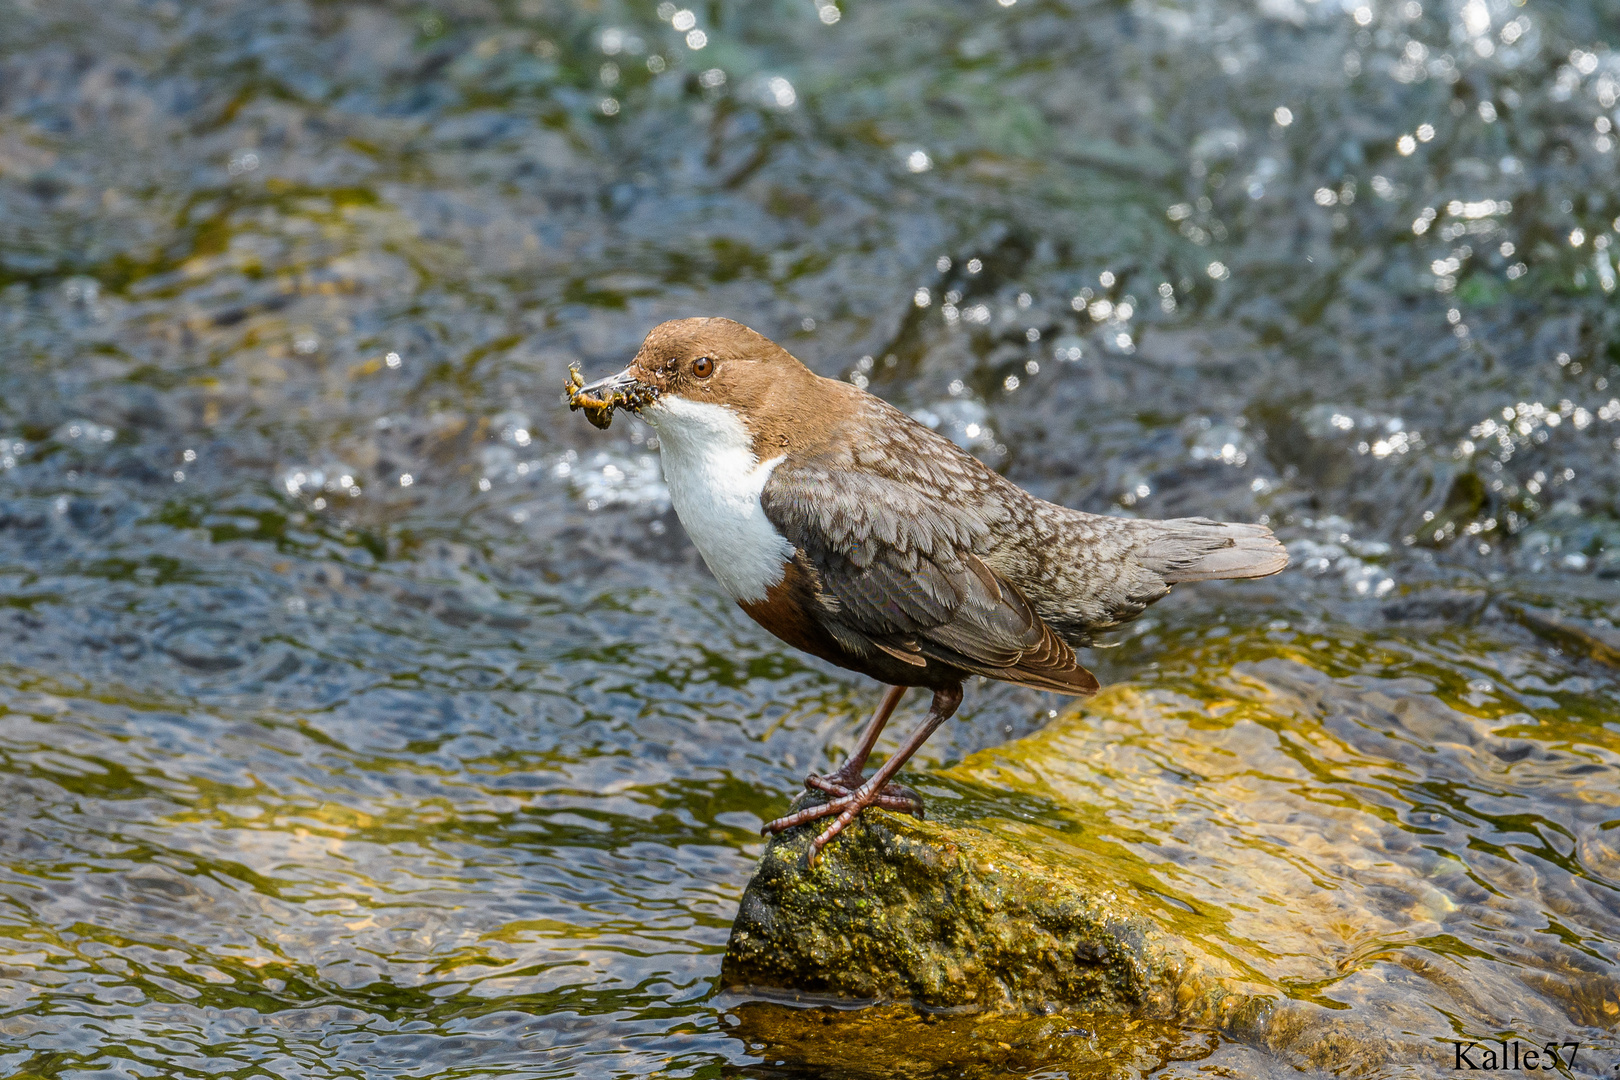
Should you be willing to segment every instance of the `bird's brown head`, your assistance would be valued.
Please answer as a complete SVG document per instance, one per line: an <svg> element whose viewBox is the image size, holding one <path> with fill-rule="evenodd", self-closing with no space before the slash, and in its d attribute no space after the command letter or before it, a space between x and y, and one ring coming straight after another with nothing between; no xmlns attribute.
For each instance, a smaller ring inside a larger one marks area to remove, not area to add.
<svg viewBox="0 0 1620 1080"><path fill-rule="evenodd" d="M662 429L670 414L691 406L719 406L736 415L752 430L778 427L806 407L822 380L779 345L744 325L728 319L713 317L673 320L658 325L647 336L632 363L621 373L588 385L570 384L570 406L587 410L620 407L629 408Z"/></svg>

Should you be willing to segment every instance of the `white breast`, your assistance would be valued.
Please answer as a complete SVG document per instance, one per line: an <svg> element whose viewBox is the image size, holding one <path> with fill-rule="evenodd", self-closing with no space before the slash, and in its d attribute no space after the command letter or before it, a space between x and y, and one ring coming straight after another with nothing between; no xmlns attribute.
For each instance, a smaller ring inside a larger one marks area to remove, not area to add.
<svg viewBox="0 0 1620 1080"><path fill-rule="evenodd" d="M748 602L763 600L769 588L781 580L795 549L765 517L759 496L781 456L761 463L754 455L748 430L729 408L672 397L662 398L644 410L642 416L657 429L664 475L676 514L716 579L736 600Z"/></svg>

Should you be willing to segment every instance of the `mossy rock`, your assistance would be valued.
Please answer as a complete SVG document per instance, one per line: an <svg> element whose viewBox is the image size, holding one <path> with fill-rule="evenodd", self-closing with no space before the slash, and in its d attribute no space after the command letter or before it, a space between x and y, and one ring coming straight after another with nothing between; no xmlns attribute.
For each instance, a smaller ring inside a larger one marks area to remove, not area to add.
<svg viewBox="0 0 1620 1080"><path fill-rule="evenodd" d="M1096 867L1044 864L992 833L872 809L851 825L810 868L806 856L819 824L802 826L772 840L743 898L727 950L722 979L727 986L786 987L858 998L914 1000L927 1006L1040 1009L1059 1007L1111 1013L1170 1013L1186 959L1150 923L1118 899Z"/></svg>
<svg viewBox="0 0 1620 1080"><path fill-rule="evenodd" d="M773 1018L762 1002L909 1009L916 1016L976 1017L1043 1040L1071 1029L1110 1030L1117 1020L1208 1033L1290 1067L1314 1067L1349 1077L1390 1064L1448 1062L1454 1028L1430 1017L1441 1000L1482 1028L1505 986L1497 971L1452 962L1448 937L1416 938L1437 924L1456 934L1467 909L1440 886L1461 888L1451 860L1424 847L1409 823L1372 799L1348 804L1342 798L1344 770L1367 770L1380 783L1389 767L1415 774L1444 767L1427 747L1505 745L1490 716L1475 716L1413 682L1335 676L1303 661L1328 658L1246 641L1251 656L1206 682L1152 690L1120 684L1026 738L976 753L931 777L931 820L872 809L828 846L814 868L806 860L816 823L771 840L741 901L723 966L721 984L756 1006L759 1043L781 1046L783 1057L812 1061L829 1022ZM925 1024L918 1046L938 1041Z"/></svg>
<svg viewBox="0 0 1620 1080"><path fill-rule="evenodd" d="M856 821L810 866L807 859L814 822L772 839L741 902L722 968L722 985L747 997L793 998L807 1005L888 1003L881 1028L897 1032L896 1006L911 1024L941 1015L957 1017L994 1058L995 1047L1051 1042L1047 1027L1085 1023L1093 1032L1146 1022L1214 1033L1277 1054L1283 1061L1354 1077L1395 1057L1432 1058L1432 1048L1397 1043L1359 1023L1307 1003L1284 1001L1239 980L1217 976L1195 947L1160 929L1113 886L1106 866L1081 859L1050 860L990 831L872 810ZM773 1011L762 1004L743 1012L752 1037L805 1061L816 1057L813 1047L835 1036L824 1025L863 1030L856 1018L832 1012L818 1020L794 1020L797 1010ZM919 1028L918 1054L926 1060L928 1047L958 1055L934 1028ZM981 1029L988 1023L1001 1033L990 1039Z"/></svg>

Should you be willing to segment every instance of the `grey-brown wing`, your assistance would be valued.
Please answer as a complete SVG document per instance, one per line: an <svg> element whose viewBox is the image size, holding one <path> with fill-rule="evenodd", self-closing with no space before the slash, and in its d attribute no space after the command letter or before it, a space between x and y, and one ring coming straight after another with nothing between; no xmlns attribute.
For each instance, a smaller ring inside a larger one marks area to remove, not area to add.
<svg viewBox="0 0 1620 1080"><path fill-rule="evenodd" d="M778 465L764 488L761 501L768 520L801 551L816 575L816 597L823 623L842 645L860 654L878 650L920 666L932 661L1001 680L1069 694L1090 694L1099 687L1094 677L1076 662L1073 651L1038 615L1017 588L996 573L972 552L990 528L982 513L890 477L809 460Z"/></svg>

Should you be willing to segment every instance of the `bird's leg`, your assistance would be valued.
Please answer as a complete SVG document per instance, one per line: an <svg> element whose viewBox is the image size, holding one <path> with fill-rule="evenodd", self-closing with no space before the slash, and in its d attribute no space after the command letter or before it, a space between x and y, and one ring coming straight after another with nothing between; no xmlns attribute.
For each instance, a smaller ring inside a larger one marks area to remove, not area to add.
<svg viewBox="0 0 1620 1080"><path fill-rule="evenodd" d="M804 782L807 790L814 790L836 797L848 796L859 787L864 779L864 764L892 713L908 688L901 686L888 687L878 709L863 732L855 750L839 769L827 775L808 774ZM924 817L924 804L916 793L897 783L884 785L875 804L892 811L909 813L920 818Z"/></svg>
<svg viewBox="0 0 1620 1080"><path fill-rule="evenodd" d="M865 763L890 717L908 688L901 686L892 686L887 688L878 708L862 733L857 746L843 765L833 772L822 776L811 774L804 779L806 788L836 795L846 795L858 787L863 779Z"/></svg>
<svg viewBox="0 0 1620 1080"><path fill-rule="evenodd" d="M761 831L767 834L778 833L803 823L834 815L838 817L812 841L809 859L813 863L822 848L868 806L884 804L883 788L903 767L939 726L952 716L962 700L962 691L960 685L935 691L928 716L874 775L849 794L834 798L823 804L805 808L766 824Z"/></svg>

